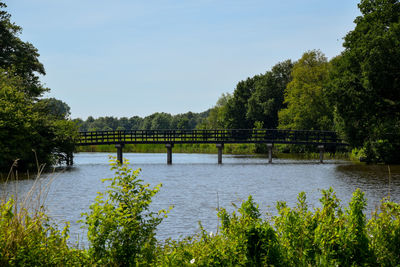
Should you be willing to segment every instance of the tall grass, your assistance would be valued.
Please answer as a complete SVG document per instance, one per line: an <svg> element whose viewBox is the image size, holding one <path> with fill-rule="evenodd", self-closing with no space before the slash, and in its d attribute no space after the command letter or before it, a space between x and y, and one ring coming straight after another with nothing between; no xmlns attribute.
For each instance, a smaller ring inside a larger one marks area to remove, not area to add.
<svg viewBox="0 0 400 267"><path fill-rule="evenodd" d="M68 224L60 231L56 225L50 222L50 218L46 215L45 202L52 179L44 180L40 178L43 170L44 166L38 166L38 170L34 178L34 182L29 191L22 195L18 191L18 174L13 165L4 184L4 188L0 200L0 266L66 266L79 264L87 259L85 251L70 247L67 244L69 228ZM15 186L14 193L6 192L7 183L12 181Z"/></svg>

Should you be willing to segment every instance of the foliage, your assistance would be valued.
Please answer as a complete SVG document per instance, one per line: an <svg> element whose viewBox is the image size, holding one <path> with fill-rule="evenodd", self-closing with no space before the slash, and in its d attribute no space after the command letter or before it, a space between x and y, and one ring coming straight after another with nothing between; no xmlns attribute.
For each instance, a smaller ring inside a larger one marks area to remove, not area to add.
<svg viewBox="0 0 400 267"><path fill-rule="evenodd" d="M110 182L105 193L99 193L94 202L90 207L91 212L82 214L85 216L85 224L88 229L88 239L90 243L89 254L94 261L101 265L116 265L120 266L131 265L148 265L153 262L155 255L156 242L155 233L156 228L161 222L163 217L166 217L167 211L161 209L157 214L148 210L154 195L159 191L161 184L152 189L150 189L148 184L144 184L138 177L140 169L134 171L127 166L126 160L123 165L113 161L111 170L115 170L115 177L102 180Z"/></svg>
<svg viewBox="0 0 400 267"><path fill-rule="evenodd" d="M77 266L89 264L89 259L86 251L68 244L69 234L69 223L66 224L61 231L58 228L50 219L45 212L43 200L45 197L45 190L49 188L43 188L39 179L40 170L37 179L28 194L22 196L14 195L10 197L4 194L1 196L0 203L0 266ZM8 177L11 180L17 179L13 177Z"/></svg>
<svg viewBox="0 0 400 267"><path fill-rule="evenodd" d="M246 202L243 202L239 210L239 216L235 212L229 215L224 208L217 213L222 223L221 228L221 233L214 234L205 232L200 223L200 233L192 237L189 237L179 242L167 240L161 251L160 251L157 264L163 266L188 266L192 264L196 266L256 266L279 265L281 258L278 241L274 229L266 222L261 220L258 207L250 196Z"/></svg>
<svg viewBox="0 0 400 267"><path fill-rule="evenodd" d="M332 130L333 120L333 113L326 96L326 84L328 80L328 69L329 65L325 56L319 50L313 50L304 53L301 59L294 64L292 72L292 81L287 86L285 93L285 102L288 107L279 111L279 128L285 129L308 130Z"/></svg>
<svg viewBox="0 0 400 267"><path fill-rule="evenodd" d="M72 122L68 120L69 110L68 105L61 101L53 98L45 99L39 99L46 90L39 82L38 74L45 74L43 66L38 60L39 55L33 45L21 41L18 36L22 29L10 21L10 15L3 9L7 6L0 1L0 119L0 171L8 170L15 160L19 158L18 169L31 168L36 165L36 156L42 162L50 165L72 157L77 130Z"/></svg>
<svg viewBox="0 0 400 267"><path fill-rule="evenodd" d="M261 219L258 207L253 201L251 197L240 206L238 216L235 211L230 215L222 208L218 214L221 224L221 232L216 234L208 234L201 226L199 234L177 241L167 240L164 246L159 251L157 264L161 266L187 266L191 265L202 266L369 266L397 266L400 262L399 254L400 222L400 209L398 204L386 200L382 202L380 213L376 212L368 222L363 212L366 205L364 195L359 189L355 191L347 208L343 209L333 190L322 190L321 207L310 211L306 202L306 194L299 193L297 206L293 208L288 207L285 202L277 202L278 214L269 220Z"/></svg>
<svg viewBox="0 0 400 267"><path fill-rule="evenodd" d="M13 164L14 160L19 159L18 166L21 169L36 167L36 157L44 163L52 164L66 159L68 155L72 154L74 148L75 138L77 138L77 130L73 122L67 120L59 114L54 114L47 109L46 103L46 99L37 102L24 92L21 88L23 81L19 76L9 77L4 70L0 70L0 148L2 152L0 156L0 170L6 170Z"/></svg>
<svg viewBox="0 0 400 267"><path fill-rule="evenodd" d="M377 265L382 266L396 266L400 265L400 206L398 203L390 202L390 199L386 199L381 202L380 210L375 211L370 221L368 222L367 227L369 233L370 243L370 247L376 258Z"/></svg>
<svg viewBox="0 0 400 267"><path fill-rule="evenodd" d="M227 104L230 99L232 99L232 95L228 93L226 94L222 94L221 96L214 107L210 109L209 114L197 128L204 129L222 129L227 128L226 125L226 121L225 121L227 109Z"/></svg>
<svg viewBox="0 0 400 267"><path fill-rule="evenodd" d="M400 138L400 23L400 4L398 0L362 0L358 6L362 14L355 19L356 27L347 34L343 45L345 49L343 53L332 61L332 65L330 89L330 98L337 111L337 116L341 118L343 123L339 125L348 141L355 147L360 148L364 147L367 151L367 160L373 162L400 162L400 150L389 148L390 144L398 147Z"/></svg>
<svg viewBox="0 0 400 267"><path fill-rule="evenodd" d="M143 118L136 116L129 118L123 117L118 119L118 118L107 116L94 119L93 117L89 116L85 121L79 118L73 120L81 131L91 131L114 130L144 130L167 129L195 129L208 114L208 110L201 113L188 112L183 114L172 115L168 113L155 113Z"/></svg>
<svg viewBox="0 0 400 267"><path fill-rule="evenodd" d="M106 191L98 194L84 221L88 230L89 250L68 246L68 225L61 232L50 222L43 209L43 203L34 209L16 204L16 198L3 199L0 203L0 265L5 266L103 265L112 266L398 266L400 262L400 205L387 199L383 200L380 207L368 222L364 213L366 202L364 194L357 188L347 208L343 208L332 189L322 190L321 207L309 211L305 193L299 193L297 205L292 208L282 201L277 203L277 215L267 218L262 218L259 208L250 195L233 214L222 208L218 210L220 227L216 233L209 233L200 225L200 232L178 241L169 239L162 243L157 243L155 236L156 228L168 211L151 212L149 206L160 185L152 189L137 177L140 170L133 171L125 165L113 163L111 168L115 170L115 178L105 179L109 184ZM32 204L36 201L23 201Z"/></svg>
<svg viewBox="0 0 400 267"><path fill-rule="evenodd" d="M5 11L6 5L4 1L0 1L0 58L0 69L12 70L12 73L22 78L24 92L32 97L37 97L47 90L47 89L43 87L39 81L37 74L46 74L43 66L38 59L39 56L38 51L33 45L27 42L23 42L18 36L23 29L10 21L11 15Z"/></svg>
<svg viewBox="0 0 400 267"><path fill-rule="evenodd" d="M246 115L247 119L254 123L257 122L261 122L263 127L269 129L277 128L278 124L278 111L285 107L284 98L284 93L287 85L292 79L292 73L293 63L289 60L279 63L272 67L271 71L267 71L255 85L254 91L248 101L248 107Z"/></svg>
<svg viewBox="0 0 400 267"><path fill-rule="evenodd" d="M269 128L276 128L278 124L278 112L284 105L283 101L284 97L284 90L287 84L291 79L291 74L292 64L290 60L286 60L277 64L269 71L264 74L257 75L244 81L240 81L237 85L235 89L232 97L228 100L224 109L223 120L226 128L237 129L251 129L256 121L262 122L264 127Z"/></svg>

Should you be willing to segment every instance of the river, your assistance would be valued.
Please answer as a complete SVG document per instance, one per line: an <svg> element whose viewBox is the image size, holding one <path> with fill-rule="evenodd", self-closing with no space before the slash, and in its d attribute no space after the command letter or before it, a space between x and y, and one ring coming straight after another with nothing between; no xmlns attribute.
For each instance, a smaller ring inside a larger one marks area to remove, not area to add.
<svg viewBox="0 0 400 267"><path fill-rule="evenodd" d="M231 211L235 209L232 204L238 205L251 194L265 216L276 214L275 206L277 201L286 201L289 206L294 206L299 192L306 192L310 208L319 207L320 190L332 187L342 201L343 205L347 205L353 191L358 188L365 192L368 204L366 212L368 217L390 190L391 200L398 202L400 198L400 166L391 166L391 180L389 176L387 166L370 166L337 160L326 160L322 165L316 160L273 159L273 164L267 164L267 159L249 156L224 155L222 165L217 165L217 154L173 154L173 165L166 165L166 154L125 153L124 157L128 159L132 168L142 168L140 178L152 186L162 183L162 188L153 200L152 209L157 210L174 206L167 219L164 220L158 228L157 236L160 241L169 237L176 239L195 233L199 229L198 224L200 220L207 231L216 232L218 222L216 208L219 206ZM80 213L87 212L98 191L104 191L105 186L100 179L112 177L113 172L109 170L108 153L76 153L73 167L41 176L42 185L52 180L46 201L47 210L53 220L62 225L66 220L71 223L70 231L72 243L80 239L80 245L86 245L85 231L77 221L81 218ZM34 182L31 178L14 182L3 183L4 192L10 193L17 191L20 196L30 188Z"/></svg>

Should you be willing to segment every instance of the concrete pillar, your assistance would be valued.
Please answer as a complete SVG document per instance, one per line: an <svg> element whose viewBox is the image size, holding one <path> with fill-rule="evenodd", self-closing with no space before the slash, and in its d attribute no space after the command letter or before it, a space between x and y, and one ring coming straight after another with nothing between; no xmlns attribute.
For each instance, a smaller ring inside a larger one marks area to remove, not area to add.
<svg viewBox="0 0 400 267"><path fill-rule="evenodd" d="M320 154L320 163L323 163L324 151L324 145L318 145L318 147Z"/></svg>
<svg viewBox="0 0 400 267"><path fill-rule="evenodd" d="M222 157L224 145L223 143L221 144L216 144L216 146L218 149L218 164L222 164Z"/></svg>
<svg viewBox="0 0 400 267"><path fill-rule="evenodd" d="M270 143L268 145L267 143L268 153L268 162L271 163L272 163L272 153L273 145L274 144Z"/></svg>
<svg viewBox="0 0 400 267"><path fill-rule="evenodd" d="M117 149L117 161L120 163L118 164L123 164L123 150L124 144L116 144L115 146Z"/></svg>
<svg viewBox="0 0 400 267"><path fill-rule="evenodd" d="M172 149L174 145L175 144L167 144L165 145L167 149L167 164L172 164Z"/></svg>
<svg viewBox="0 0 400 267"><path fill-rule="evenodd" d="M68 152L66 156L66 162L67 166L72 166L73 164L73 154L72 152Z"/></svg>

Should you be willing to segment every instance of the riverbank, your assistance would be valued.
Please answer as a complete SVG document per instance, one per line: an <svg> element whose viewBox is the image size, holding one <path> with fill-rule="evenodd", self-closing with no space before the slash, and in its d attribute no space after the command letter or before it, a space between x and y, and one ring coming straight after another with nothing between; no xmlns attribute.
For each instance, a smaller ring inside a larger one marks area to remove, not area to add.
<svg viewBox="0 0 400 267"><path fill-rule="evenodd" d="M90 196L91 201L83 201L86 206L95 199L94 203L85 209L80 208L78 203L52 206L55 217L68 212L70 208L86 214L81 221L89 230L89 246L71 246L67 227L63 229L63 223L51 224L44 208L48 203L42 202L47 194L39 183L33 183L34 187L26 192L43 192L39 202L35 195L0 198L0 266L30 265L60 265L64 266L117 265L128 264L146 266L214 266L219 264L225 266L262 266L266 265L283 266L330 266L335 265L398 266L398 248L390 242L399 238L400 207L396 203L398 171L392 182L393 198L380 204L381 212L370 217L365 198L372 187L370 182L365 188L366 196L358 189L350 199L358 180L345 171L351 180L348 190L340 187L346 180L342 174L336 180L325 176L337 168L332 164L299 165L290 163L293 170L287 171L288 163L273 165L257 164L260 160L251 157L252 166L240 165L185 165L167 166L163 164L153 167L161 172L165 183L154 199L157 210L166 209L172 199L175 206L164 222L181 212L172 223L177 231L196 223L183 222L181 218L191 218L202 221L204 226L189 232L178 239L157 238L154 232L165 232L172 227L162 227L158 220L143 216L152 210L146 210L156 192L151 189L160 180L147 180L155 176L147 172L153 165L144 165L143 174L129 170L128 166L115 167L113 178L109 179L108 188L92 188L100 185L94 181L104 176L106 166L91 164L85 168L98 168L99 172L92 181L89 176L93 171L81 173L85 179L77 178L79 171L67 173L67 178L59 177L53 185L62 191L49 191L49 201L71 201L71 194L78 196ZM338 195L331 190L322 190L322 196L312 188L325 188L322 184L313 185L308 194L299 193L297 202L277 202L275 215L266 217L262 208L281 199L290 192L289 187L298 193L310 187L312 183L326 181L327 186L335 180ZM215 191L217 191L218 213L204 219L201 215L213 206L205 201L215 202ZM227 205L232 201L227 196L233 196L240 189L244 190L240 199L248 199L236 203L236 213ZM221 179L221 172L210 180L203 170L213 168L212 172L224 170L232 170L226 179ZM375 197L384 183L377 187L380 178L373 181ZM114 209L125 199L132 201L123 209ZM104 192L103 198L96 198L96 193L90 194L90 188L95 192ZM259 196L271 196L271 201L263 202ZM136 214L145 221L138 223L131 214ZM98 157L98 154L83 153L80 157L85 156ZM300 167L310 170L301 177ZM206 225L213 220L217 221L214 227L210 228ZM362 174L360 188L367 181ZM199 207L184 208L198 202ZM82 188L82 183L86 180L88 188ZM319 198L321 206L313 208ZM259 168L260 172L244 175ZM141 177L153 186L147 187ZM183 189L175 194L170 189ZM26 206L16 207L21 200ZM295 179L286 178L292 173ZM315 173L316 177L310 177L309 173ZM268 191L257 192L254 188ZM182 168L187 168L187 172L182 173ZM187 200L180 201L186 194ZM193 179L185 180L191 174ZM132 238L131 232L138 233ZM103 246L106 241L111 246ZM61 196L66 193L67 199Z"/></svg>
<svg viewBox="0 0 400 267"><path fill-rule="evenodd" d="M219 152L215 144L175 144L173 148L173 153L200 153L213 154ZM162 153L166 151L165 145L161 144L126 144L123 149L124 152L141 153ZM253 155L256 147L254 144L225 144L224 149L224 153L229 154L240 154ZM77 148L77 152L116 152L117 150L114 145L97 145L95 146L82 146Z"/></svg>
<svg viewBox="0 0 400 267"><path fill-rule="evenodd" d="M225 154L240 155L252 155L256 157L266 157L266 153L260 145L252 144L225 144L223 152ZM211 154L217 154L218 150L215 144L175 144L173 148L173 153L188 153ZM161 144L126 144L123 149L124 153L165 153L166 151L165 145ZM273 157L285 159L319 159L319 153L312 152L296 153L285 153L281 152L281 148L278 144L273 151ZM93 146L85 146L77 147L76 152L103 152L116 153L117 150L114 145L97 145ZM338 152L334 153L326 152L324 155L324 159L349 160L355 162L359 162L356 158L352 156L350 152Z"/></svg>

